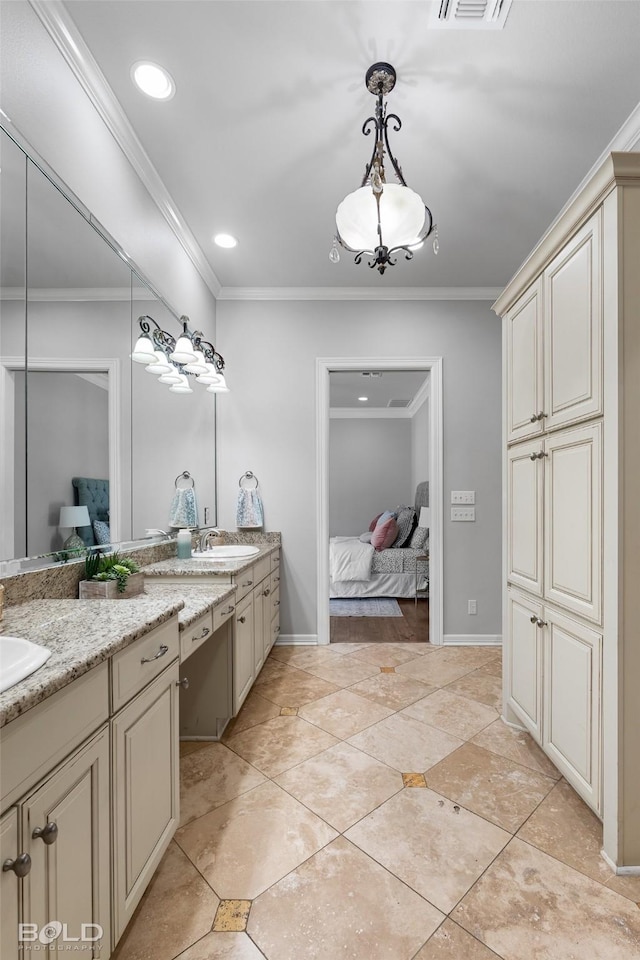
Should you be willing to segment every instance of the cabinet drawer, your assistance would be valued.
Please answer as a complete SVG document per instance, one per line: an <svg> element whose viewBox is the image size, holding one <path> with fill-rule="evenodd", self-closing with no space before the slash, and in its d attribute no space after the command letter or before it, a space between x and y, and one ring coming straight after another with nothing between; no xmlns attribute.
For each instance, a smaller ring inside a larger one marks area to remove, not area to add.
<svg viewBox="0 0 640 960"><path fill-rule="evenodd" d="M280 578L280 567L276 566L272 571L270 577L270 588L272 594L279 588Z"/></svg>
<svg viewBox="0 0 640 960"><path fill-rule="evenodd" d="M236 585L236 602L239 603L245 596L251 592L253 588L257 583L255 565L240 573L234 576L234 581Z"/></svg>
<svg viewBox="0 0 640 960"><path fill-rule="evenodd" d="M167 667L169 663L179 655L180 646L177 616L134 642L112 658L111 695L112 709L114 713L137 694L152 680Z"/></svg>
<svg viewBox="0 0 640 960"><path fill-rule="evenodd" d="M200 617L188 628L180 631L180 660L184 661L200 646L212 635L214 629L212 611L210 610Z"/></svg>
<svg viewBox="0 0 640 960"><path fill-rule="evenodd" d="M280 562L280 551L279 549L272 552L270 556L270 566L272 572L277 568Z"/></svg>
<svg viewBox="0 0 640 960"><path fill-rule="evenodd" d="M254 585L261 583L264 579L270 575L271 567L270 557L268 556L259 560L254 566Z"/></svg>
<svg viewBox="0 0 640 960"><path fill-rule="evenodd" d="M2 784L2 807L7 806L36 783L108 718L108 665L106 661L7 725L1 730L0 776Z"/></svg>
<svg viewBox="0 0 640 960"><path fill-rule="evenodd" d="M213 628L214 632L228 620L229 620L235 610L235 603L231 600L227 600L213 609Z"/></svg>

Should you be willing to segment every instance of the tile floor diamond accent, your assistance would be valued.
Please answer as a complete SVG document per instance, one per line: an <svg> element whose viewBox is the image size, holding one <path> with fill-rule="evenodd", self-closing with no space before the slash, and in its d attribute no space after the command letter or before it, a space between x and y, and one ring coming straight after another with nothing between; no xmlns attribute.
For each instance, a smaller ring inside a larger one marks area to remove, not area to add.
<svg viewBox="0 0 640 960"><path fill-rule="evenodd" d="M248 925L248 933L269 960L412 960L416 952L444 919L440 912L341 836L254 901Z"/></svg>
<svg viewBox="0 0 640 960"><path fill-rule="evenodd" d="M213 927L213 931L222 932L242 932L246 930L247 923L251 907L252 901L248 900L221 900L214 919Z"/></svg>
<svg viewBox="0 0 640 960"><path fill-rule="evenodd" d="M211 886L222 899L253 899L334 838L337 832L274 783L270 782L258 787L178 830L175 840Z"/></svg>
<svg viewBox="0 0 640 960"><path fill-rule="evenodd" d="M511 838L510 834L462 808L456 810L453 804L428 788L420 790L403 790L346 832L345 836L440 910L447 914L464 895Z"/></svg>
<svg viewBox="0 0 640 960"><path fill-rule="evenodd" d="M133 921L128 925L113 955L113 960L171 960L178 954L209 932L219 903L218 898L180 848L173 841L169 846L138 907Z"/></svg>
<svg viewBox="0 0 640 960"><path fill-rule="evenodd" d="M280 716L297 716L299 712L297 708L287 706L283 706L280 710Z"/></svg>
<svg viewBox="0 0 640 960"><path fill-rule="evenodd" d="M506 960L520 960L530 957L540 960L635 960L640 956L640 911L633 903L533 847L515 838L506 848L452 913L453 919Z"/></svg>
<svg viewBox="0 0 640 960"><path fill-rule="evenodd" d="M381 673L389 674L394 673L396 672L394 667L386 666L382 666L379 668Z"/></svg>
<svg viewBox="0 0 640 960"><path fill-rule="evenodd" d="M402 788L402 778L398 772L346 743L340 743L281 775L275 782L341 833Z"/></svg>
<svg viewBox="0 0 640 960"><path fill-rule="evenodd" d="M381 720L393 714L392 710L348 690L340 691L299 708L299 716L341 739L345 739Z"/></svg>
<svg viewBox="0 0 640 960"><path fill-rule="evenodd" d="M501 960L495 953L464 930L450 919L446 919L413 960Z"/></svg>
<svg viewBox="0 0 640 960"><path fill-rule="evenodd" d="M278 716L231 738L227 743L230 748L271 779L282 772L333 745L337 741L334 737L298 716Z"/></svg>
<svg viewBox="0 0 640 960"><path fill-rule="evenodd" d="M246 933L217 932L210 933L176 958L176 960L214 960L264 960L264 956L257 948ZM148 960L156 960L151 956Z"/></svg>
<svg viewBox="0 0 640 960"><path fill-rule="evenodd" d="M433 728L402 714L395 714L350 738L348 742L352 745L399 771L413 771L424 772L462 745L462 741L440 730Z"/></svg>
<svg viewBox="0 0 640 960"><path fill-rule="evenodd" d="M180 758L180 809L182 826L265 781L266 777L222 743L205 743L202 749Z"/></svg>
<svg viewBox="0 0 640 960"><path fill-rule="evenodd" d="M403 786L406 788L426 788L427 784L425 776L419 773L402 773Z"/></svg>

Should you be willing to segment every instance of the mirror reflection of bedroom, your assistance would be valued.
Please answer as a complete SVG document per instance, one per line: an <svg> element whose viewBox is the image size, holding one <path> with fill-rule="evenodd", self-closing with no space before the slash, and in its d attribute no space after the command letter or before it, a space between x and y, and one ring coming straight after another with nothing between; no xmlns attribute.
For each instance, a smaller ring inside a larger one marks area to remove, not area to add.
<svg viewBox="0 0 640 960"><path fill-rule="evenodd" d="M429 640L429 372L425 370L383 370L331 371L330 376L329 482L330 584L330 642L425 642Z"/></svg>

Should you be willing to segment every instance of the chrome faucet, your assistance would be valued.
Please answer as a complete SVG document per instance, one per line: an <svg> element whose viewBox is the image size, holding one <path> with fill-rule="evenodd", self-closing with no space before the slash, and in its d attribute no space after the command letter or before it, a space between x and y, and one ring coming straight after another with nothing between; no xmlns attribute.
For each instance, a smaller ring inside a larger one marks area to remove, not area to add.
<svg viewBox="0 0 640 960"><path fill-rule="evenodd" d="M202 533L200 540L200 552L205 552L208 547L208 542L210 537L220 536L221 531L217 528L211 528Z"/></svg>

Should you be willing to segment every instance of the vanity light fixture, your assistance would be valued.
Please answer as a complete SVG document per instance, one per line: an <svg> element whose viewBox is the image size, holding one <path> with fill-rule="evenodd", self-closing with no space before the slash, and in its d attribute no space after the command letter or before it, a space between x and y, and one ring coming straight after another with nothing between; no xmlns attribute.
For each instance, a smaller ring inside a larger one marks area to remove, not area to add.
<svg viewBox="0 0 640 960"><path fill-rule="evenodd" d="M188 377L193 376L197 382L207 386L209 392L229 392L223 373L225 365L224 360L211 343L202 339L202 333L198 331L190 333L188 328L189 320L188 316L182 316L183 331L177 342L172 335L161 329L155 320L148 315L142 315L138 320L141 332L134 346L131 357L134 362L145 363L145 371L158 376L159 382L169 385L173 393L193 393Z"/></svg>
<svg viewBox="0 0 640 960"><path fill-rule="evenodd" d="M433 235L433 250L436 255L439 249L437 227L433 222L431 212L420 196L408 187L399 164L391 150L388 137L389 123L397 133L402 125L398 115L387 112L387 105L383 98L394 89L397 71L389 63L377 62L368 69L365 79L366 87L376 98L375 114L364 122L362 129L364 135L375 134L374 148L359 189L349 194L339 205L336 214L336 230L329 256L331 263L338 263L340 259L338 244L355 255L355 263L360 264L364 256L369 257L369 267L378 269L380 274L398 261L394 255L402 251L408 261L427 237ZM387 183L384 164L386 156L389 160L399 183Z"/></svg>
<svg viewBox="0 0 640 960"><path fill-rule="evenodd" d="M164 68L150 61L138 61L131 67L131 77L141 91L151 98L159 100L168 100L174 96L176 88L172 77Z"/></svg>
<svg viewBox="0 0 640 960"><path fill-rule="evenodd" d="M227 249L231 249L236 247L238 243L237 239L229 234L221 233L214 236L214 243L220 247Z"/></svg>

